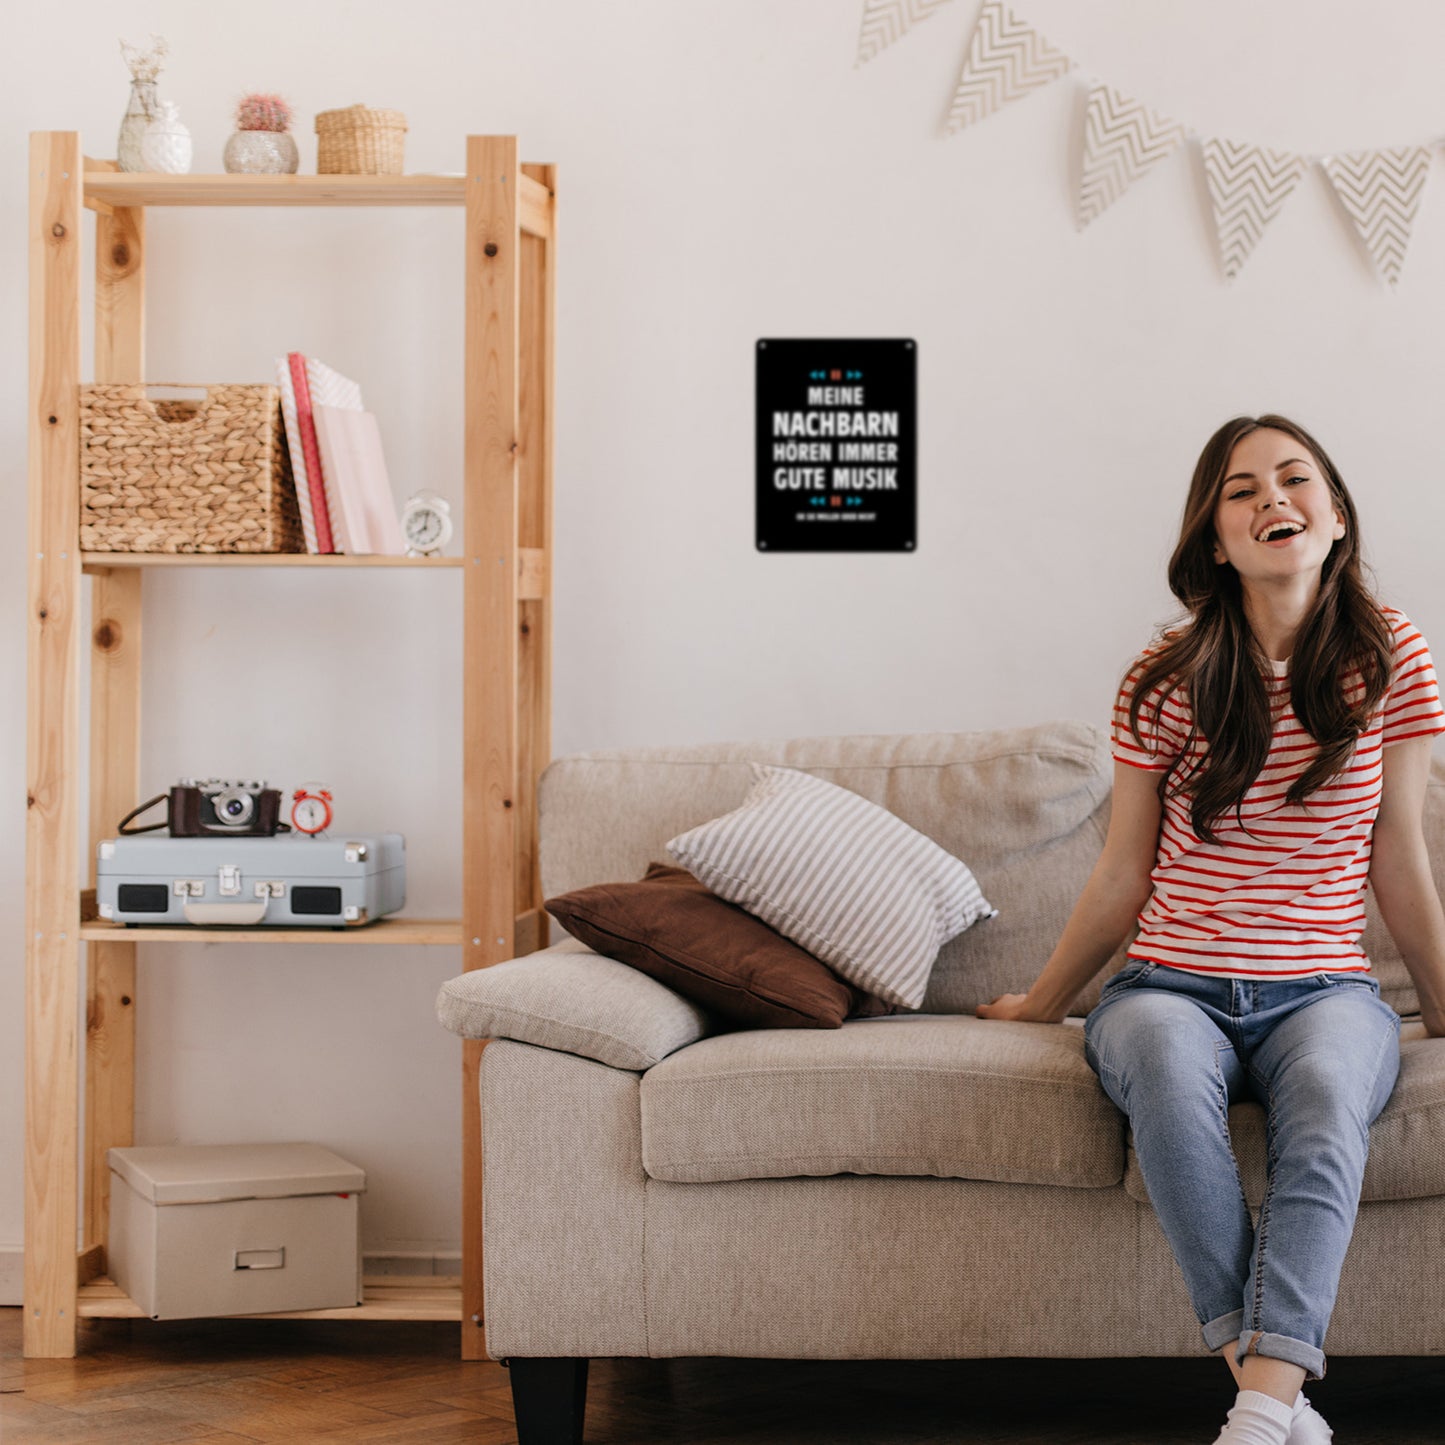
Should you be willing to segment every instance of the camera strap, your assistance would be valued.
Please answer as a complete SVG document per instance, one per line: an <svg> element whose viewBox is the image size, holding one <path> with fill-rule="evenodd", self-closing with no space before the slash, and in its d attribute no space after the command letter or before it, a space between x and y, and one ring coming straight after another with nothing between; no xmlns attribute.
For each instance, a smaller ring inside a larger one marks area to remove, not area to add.
<svg viewBox="0 0 1445 1445"><path fill-rule="evenodd" d="M139 827L128 827L131 821L158 804L168 802L168 793L162 793L135 808L123 818L118 826L118 832L123 835L131 835L168 828L170 822L169 809L165 821Z"/></svg>

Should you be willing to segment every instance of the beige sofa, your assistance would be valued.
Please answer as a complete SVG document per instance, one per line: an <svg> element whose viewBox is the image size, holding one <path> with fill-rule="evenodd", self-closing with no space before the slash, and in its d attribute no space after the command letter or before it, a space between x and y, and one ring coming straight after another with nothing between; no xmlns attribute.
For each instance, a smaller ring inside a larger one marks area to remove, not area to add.
<svg viewBox="0 0 1445 1445"><path fill-rule="evenodd" d="M542 952L448 982L438 1003L441 1020L458 1034L495 1039L483 1056L485 1327L490 1354L510 1362L522 1443L580 1440L587 1358L594 1356L848 1358L1187 1356L1207 1353L1181 1278L1143 1188L1126 1125L1084 1059L1081 1023L1124 951L1080 994L1062 1025L979 1021L976 1004L1028 988L1048 956L1100 850L1107 824L1112 767L1104 734L1079 723L998 732L839 738L594 753L553 762L541 784L541 859L547 897L595 882L637 879L675 834L740 804L753 760L807 769L881 803L969 864L999 914L943 947L921 1013L853 1021L836 1030L724 1030L666 986L567 939ZM1397 1090L1373 1128L1361 1209L1326 1347L1329 1355L1445 1353L1445 1044L1406 1017ZM1229 1117L1248 1197L1256 1212L1264 1187L1264 1110L1245 1101ZM1366 942L1386 1000L1405 1016L1419 1011L1409 977L1372 907ZM1437 765L1426 811L1433 858L1445 865L1445 771Z"/></svg>

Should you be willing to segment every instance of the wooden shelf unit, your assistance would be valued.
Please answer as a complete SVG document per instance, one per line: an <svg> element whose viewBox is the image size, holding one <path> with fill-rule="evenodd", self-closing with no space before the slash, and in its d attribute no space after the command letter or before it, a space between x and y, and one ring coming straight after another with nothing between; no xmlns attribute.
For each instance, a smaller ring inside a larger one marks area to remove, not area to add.
<svg viewBox="0 0 1445 1445"><path fill-rule="evenodd" d="M74 1356L78 1317L139 1314L103 1274L109 1200L108 1148L133 1144L137 945L170 942L441 945L459 949L459 969L486 966L546 945L536 853L536 783L550 756L552 468L556 167L519 163L515 136L468 136L462 176L171 176L120 173L114 162L84 158L78 132L31 133L29 231L30 297L24 1346L27 1357ZM144 380L145 209L175 206L459 206L464 208L464 532L460 557L435 559L258 555L85 554L79 549L82 213L95 213L95 382ZM88 917L79 880L82 848L92 889L96 845L139 798L141 603L146 570L174 566L407 566L462 570L463 812L460 920L389 919L359 930L125 929ZM463 1133L462 1280L399 1278L369 1281L365 1306L302 1314L312 1318L460 1320L462 1357L482 1358L480 1106L476 1082L482 1042L462 1044ZM89 747L90 787L84 832L78 781L81 745ZM91 683L88 728L80 713L80 665L88 657ZM89 645L82 635L82 575L92 577ZM84 985L86 1025L77 1024Z"/></svg>

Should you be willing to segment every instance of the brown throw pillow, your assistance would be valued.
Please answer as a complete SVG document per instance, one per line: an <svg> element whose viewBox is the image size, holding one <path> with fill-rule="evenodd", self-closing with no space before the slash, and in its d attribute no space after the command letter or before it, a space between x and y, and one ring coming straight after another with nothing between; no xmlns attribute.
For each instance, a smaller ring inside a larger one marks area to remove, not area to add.
<svg viewBox="0 0 1445 1445"><path fill-rule="evenodd" d="M839 1027L846 1017L867 1017L894 1012L892 1006L852 986L810 954L743 909L716 896L685 869L654 862L640 882L593 885L546 901L545 908L573 935L595 951L636 968L725 1019L756 1027Z"/></svg>

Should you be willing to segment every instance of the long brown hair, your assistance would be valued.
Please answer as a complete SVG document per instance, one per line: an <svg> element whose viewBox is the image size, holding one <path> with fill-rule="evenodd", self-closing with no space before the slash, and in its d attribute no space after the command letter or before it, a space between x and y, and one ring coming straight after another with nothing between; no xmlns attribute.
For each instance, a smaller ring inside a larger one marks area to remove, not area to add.
<svg viewBox="0 0 1445 1445"><path fill-rule="evenodd" d="M1363 577L1355 507L1335 465L1305 429L1279 414L1227 421L1209 440L1198 460L1185 506L1180 536L1167 570L1170 589L1191 614L1186 624L1165 636L1144 662L1129 705L1129 727L1143 748L1139 714L1154 687L1160 689L1150 703L1156 724L1164 702L1180 687L1187 693L1193 724L1185 747L1160 780L1159 795L1188 793L1194 831L1202 840L1218 843L1213 827L1231 808L1242 827L1242 800L1266 763L1272 732L1269 698L1264 679L1269 664L1245 616L1240 578L1233 566L1214 561L1216 506L1234 446L1261 427L1281 431L1300 442L1321 468L1346 529L1324 561L1318 595L1296 638L1290 668L1290 700L1299 722L1320 746L1318 755L1288 791L1286 801L1297 805L1343 770L1390 682L1392 633ZM1364 692L1352 706L1346 701L1342 679L1353 666L1364 678ZM1207 751L1185 771L1185 760L1196 737L1208 741Z"/></svg>

